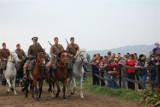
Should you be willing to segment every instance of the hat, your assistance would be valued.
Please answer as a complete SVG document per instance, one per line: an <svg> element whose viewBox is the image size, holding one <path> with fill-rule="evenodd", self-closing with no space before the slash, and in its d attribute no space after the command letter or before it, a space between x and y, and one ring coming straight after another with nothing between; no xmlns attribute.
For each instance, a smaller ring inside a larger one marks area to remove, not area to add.
<svg viewBox="0 0 160 107"><path fill-rule="evenodd" d="M6 43L2 43L2 46L6 45Z"/></svg>
<svg viewBox="0 0 160 107"><path fill-rule="evenodd" d="M38 39L38 37L33 37L32 40L37 41Z"/></svg>
<svg viewBox="0 0 160 107"><path fill-rule="evenodd" d="M158 50L155 52L155 56L160 56L160 50Z"/></svg>

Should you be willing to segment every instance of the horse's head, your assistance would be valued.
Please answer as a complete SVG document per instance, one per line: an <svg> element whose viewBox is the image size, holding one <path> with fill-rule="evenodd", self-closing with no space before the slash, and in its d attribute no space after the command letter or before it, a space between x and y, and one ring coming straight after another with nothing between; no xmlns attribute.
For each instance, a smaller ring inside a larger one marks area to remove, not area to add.
<svg viewBox="0 0 160 107"><path fill-rule="evenodd" d="M41 65L45 64L45 57L46 57L44 52L39 52L37 55L36 62Z"/></svg>
<svg viewBox="0 0 160 107"><path fill-rule="evenodd" d="M66 64L69 62L70 57L67 51L63 51L60 55L60 57L59 57L61 62L62 62Z"/></svg>
<svg viewBox="0 0 160 107"><path fill-rule="evenodd" d="M13 52L10 52L9 62L10 61L15 62L16 63L21 61L18 57L17 53Z"/></svg>
<svg viewBox="0 0 160 107"><path fill-rule="evenodd" d="M76 55L76 61L78 62L82 62L84 64L88 64L88 55L85 49L82 49L78 51Z"/></svg>

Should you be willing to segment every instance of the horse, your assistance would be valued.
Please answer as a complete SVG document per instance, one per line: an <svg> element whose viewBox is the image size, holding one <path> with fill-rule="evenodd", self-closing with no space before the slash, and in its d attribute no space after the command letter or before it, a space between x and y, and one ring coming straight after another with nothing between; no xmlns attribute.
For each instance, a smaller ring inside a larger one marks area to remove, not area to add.
<svg viewBox="0 0 160 107"><path fill-rule="evenodd" d="M10 57L9 55L6 67L6 70L3 70L4 77L5 77L7 82L9 86L9 89L7 91L9 94L10 90L14 92L15 95L17 95L17 93L15 88L16 76L17 74L16 67L15 67L17 62L20 62L20 59L19 59L17 54L14 52L10 52Z"/></svg>
<svg viewBox="0 0 160 107"><path fill-rule="evenodd" d="M75 60L73 64L72 75L73 86L74 88L72 92L71 91L71 95L73 95L76 89L76 79L80 79L80 96L82 100L84 97L82 89L83 87L83 81L85 70L84 72L84 68L87 64L88 66L88 55L86 51L84 50L86 49L80 49L82 50L79 49L76 54L74 58L75 58Z"/></svg>
<svg viewBox="0 0 160 107"><path fill-rule="evenodd" d="M65 51L61 52L58 56L59 58L56 65L57 65L56 71L54 73L56 86L57 88L56 98L58 98L60 92L60 88L59 84L60 80L63 84L63 99L66 99L66 89L68 82L69 75L68 68L68 64L70 57L70 56L67 51ZM54 88L54 84L53 82L53 86Z"/></svg>
<svg viewBox="0 0 160 107"><path fill-rule="evenodd" d="M31 85L32 94L32 98L36 100L37 102L41 96L43 83L45 72L44 66L45 62L45 53L43 52L39 52L36 57L35 62L35 66L34 64L33 70L29 76L28 77L26 81L26 85L25 88L26 92L25 94L27 98L28 96L28 87L31 79L32 82Z"/></svg>

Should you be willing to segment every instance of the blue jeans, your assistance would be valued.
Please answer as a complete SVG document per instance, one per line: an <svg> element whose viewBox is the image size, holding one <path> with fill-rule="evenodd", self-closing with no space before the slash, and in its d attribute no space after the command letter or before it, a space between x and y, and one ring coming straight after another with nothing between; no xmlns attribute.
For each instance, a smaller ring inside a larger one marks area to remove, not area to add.
<svg viewBox="0 0 160 107"><path fill-rule="evenodd" d="M143 74L145 75L140 75L138 76L139 80L139 81L144 82L146 82L147 76L147 74ZM141 88L141 89L145 89L146 87L146 83L142 84L140 84Z"/></svg>
<svg viewBox="0 0 160 107"><path fill-rule="evenodd" d="M114 77L113 77L107 73L106 73L105 77L108 79L107 84L108 87L114 88L118 88L118 86L115 80L114 81Z"/></svg>

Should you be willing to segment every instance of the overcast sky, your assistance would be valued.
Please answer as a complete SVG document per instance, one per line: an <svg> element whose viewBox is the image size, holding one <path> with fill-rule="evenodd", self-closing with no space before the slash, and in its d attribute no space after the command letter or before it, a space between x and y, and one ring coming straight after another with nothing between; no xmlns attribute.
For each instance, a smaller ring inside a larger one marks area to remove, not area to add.
<svg viewBox="0 0 160 107"><path fill-rule="evenodd" d="M87 50L91 50L110 49L128 45L147 44L153 44L156 42L160 42L160 0L0 0L0 48L2 43L2 42L6 42L8 47L11 51L15 49L15 44L20 43L25 51L27 51L30 44L32 44L31 38L38 35L40 44L45 48L48 52L50 48L48 41L52 43L55 36L59 36L59 42L66 48L67 42L66 44L65 38L75 37L75 41L81 48L85 48Z"/></svg>

